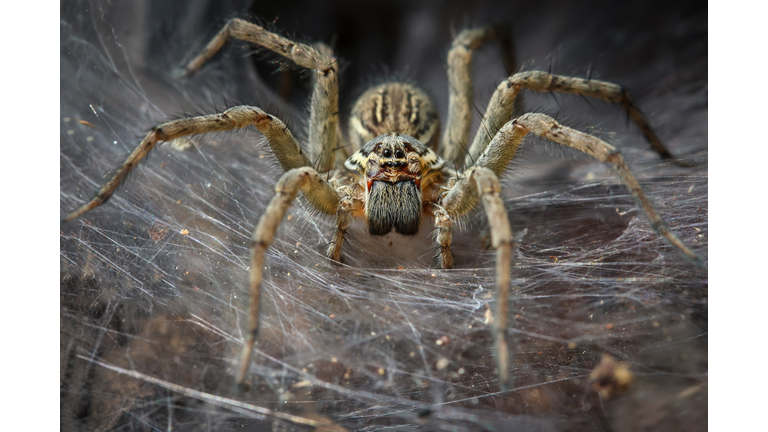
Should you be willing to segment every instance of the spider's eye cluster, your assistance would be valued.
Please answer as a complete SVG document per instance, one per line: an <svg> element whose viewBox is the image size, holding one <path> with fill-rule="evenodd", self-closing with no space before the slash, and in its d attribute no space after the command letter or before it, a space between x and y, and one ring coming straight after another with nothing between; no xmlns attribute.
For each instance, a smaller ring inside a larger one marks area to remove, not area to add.
<svg viewBox="0 0 768 432"><path fill-rule="evenodd" d="M420 175L428 171L442 169L443 161L431 150L414 138L403 134L386 134L373 139L352 155L345 163L345 167L350 170L356 171L366 177L372 178L378 175L383 168L398 168L398 171L408 172L410 176Z"/></svg>
<svg viewBox="0 0 768 432"><path fill-rule="evenodd" d="M389 158L393 156L393 153L395 158L401 159L405 157L405 152L401 149L391 150L390 148L386 148L382 150L382 156L385 158Z"/></svg>

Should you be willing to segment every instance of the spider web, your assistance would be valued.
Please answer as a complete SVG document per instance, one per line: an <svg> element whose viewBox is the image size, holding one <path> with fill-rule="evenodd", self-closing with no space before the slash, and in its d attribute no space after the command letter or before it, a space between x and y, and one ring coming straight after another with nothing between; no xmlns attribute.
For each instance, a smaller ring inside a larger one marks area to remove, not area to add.
<svg viewBox="0 0 768 432"><path fill-rule="evenodd" d="M692 266L659 238L609 168L528 137L525 152L503 178L506 202L516 239L508 334L514 390L499 394L489 322L494 302L494 253L481 247L487 225L481 212L461 224L455 234L456 270L434 269L428 226L416 237L371 238L360 223L353 224L344 251L345 265L334 265L322 254L333 231L334 222L299 202L290 210L265 261L260 334L251 373L251 390L238 397L231 391L245 324L249 240L281 172L259 133L246 131L160 145L106 204L61 228L61 419L63 429L188 429L313 430L298 420L333 421L349 430L453 430L706 428L707 396L707 269ZM242 102L265 107L286 121L297 136L303 135L305 112L277 97L236 42L194 78L180 82L170 79L172 69L216 31L225 18L245 10L240 3L182 8L142 3L112 5L75 1L61 5L61 216L92 197L152 126L164 120L200 112L212 113ZM590 61L601 78L627 85L668 147L699 165L687 169L660 161L614 107L573 97L526 94L526 106L555 116L564 123L600 136L619 147L671 229L706 259L708 235L706 20L700 13L662 13L654 33L635 23L643 20L624 10L605 10L597 18L563 9L544 23L527 23L519 17L542 12L533 4L515 14L515 43L526 68L583 76ZM447 78L440 57L450 43L450 23L469 13L481 24L513 15L508 7L486 3L476 9L444 12L400 3L406 31L393 58L395 65L417 64L416 81L427 82L445 119ZM602 396L591 387L590 374L606 354L627 365L635 378L627 391ZM476 54L476 96L481 109L504 74L495 50L488 48Z"/></svg>

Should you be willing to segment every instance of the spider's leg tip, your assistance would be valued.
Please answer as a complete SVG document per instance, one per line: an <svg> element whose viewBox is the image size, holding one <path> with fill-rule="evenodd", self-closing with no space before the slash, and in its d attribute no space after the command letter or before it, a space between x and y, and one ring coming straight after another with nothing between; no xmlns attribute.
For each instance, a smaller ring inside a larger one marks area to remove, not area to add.
<svg viewBox="0 0 768 432"><path fill-rule="evenodd" d="M510 390L510 384L508 379L500 379L499 384L499 391L503 393L509 392Z"/></svg>
<svg viewBox="0 0 768 432"><path fill-rule="evenodd" d="M689 261L693 264L699 267L706 267L706 263L705 262L700 256L696 255L695 256L690 258Z"/></svg>
<svg viewBox="0 0 768 432"><path fill-rule="evenodd" d="M185 67L175 67L170 73L171 78L176 81L180 81L184 79L189 77L191 75L187 70Z"/></svg>
<svg viewBox="0 0 768 432"><path fill-rule="evenodd" d="M62 219L62 223L67 223L73 221L73 220L78 218L83 213L84 213L81 208L78 209L68 214Z"/></svg>
<svg viewBox="0 0 768 432"><path fill-rule="evenodd" d="M80 217L84 214L104 203L107 200L97 197L83 205L79 207L75 210L64 217L63 222L67 222L71 221Z"/></svg>
<svg viewBox="0 0 768 432"><path fill-rule="evenodd" d="M238 382L240 383L236 383L234 391L236 395L241 395L249 391L250 387L247 383L243 382Z"/></svg>

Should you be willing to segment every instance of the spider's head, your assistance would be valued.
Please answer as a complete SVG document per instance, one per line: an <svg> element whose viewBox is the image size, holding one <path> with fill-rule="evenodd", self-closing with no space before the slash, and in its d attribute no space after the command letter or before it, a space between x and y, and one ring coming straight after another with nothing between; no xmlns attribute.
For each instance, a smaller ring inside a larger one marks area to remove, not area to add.
<svg viewBox="0 0 768 432"><path fill-rule="evenodd" d="M442 167L442 160L430 149L411 136L393 133L377 137L370 141L344 163L348 169L359 172L364 178L366 190L366 200L365 211L370 233L374 235L385 235L393 229L402 235L412 235L418 233L422 210L422 178L429 172Z"/></svg>

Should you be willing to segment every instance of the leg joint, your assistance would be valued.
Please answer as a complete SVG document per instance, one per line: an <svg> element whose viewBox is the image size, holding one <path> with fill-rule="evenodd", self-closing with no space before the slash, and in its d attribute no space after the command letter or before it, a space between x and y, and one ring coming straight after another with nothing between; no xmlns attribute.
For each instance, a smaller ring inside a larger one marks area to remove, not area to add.
<svg viewBox="0 0 768 432"><path fill-rule="evenodd" d="M270 246L270 242L269 242L264 239L255 239L251 241L250 245L250 249L255 249L260 248L264 250L265 250Z"/></svg>
<svg viewBox="0 0 768 432"><path fill-rule="evenodd" d="M152 129L152 133L157 141L164 141L168 138L163 127L161 126L157 126Z"/></svg>
<svg viewBox="0 0 768 432"><path fill-rule="evenodd" d="M667 230L667 227L662 220L656 220L651 222L651 228L656 232L663 232Z"/></svg>
<svg viewBox="0 0 768 432"><path fill-rule="evenodd" d="M527 71L525 72L518 72L511 76L507 81L507 88L511 88L513 86L524 87L531 90L538 91L548 91L551 87L553 76L548 73L540 71Z"/></svg>
<svg viewBox="0 0 768 432"><path fill-rule="evenodd" d="M624 162L621 153L615 147L611 146L605 152L604 160L616 166L619 165L623 165Z"/></svg>

